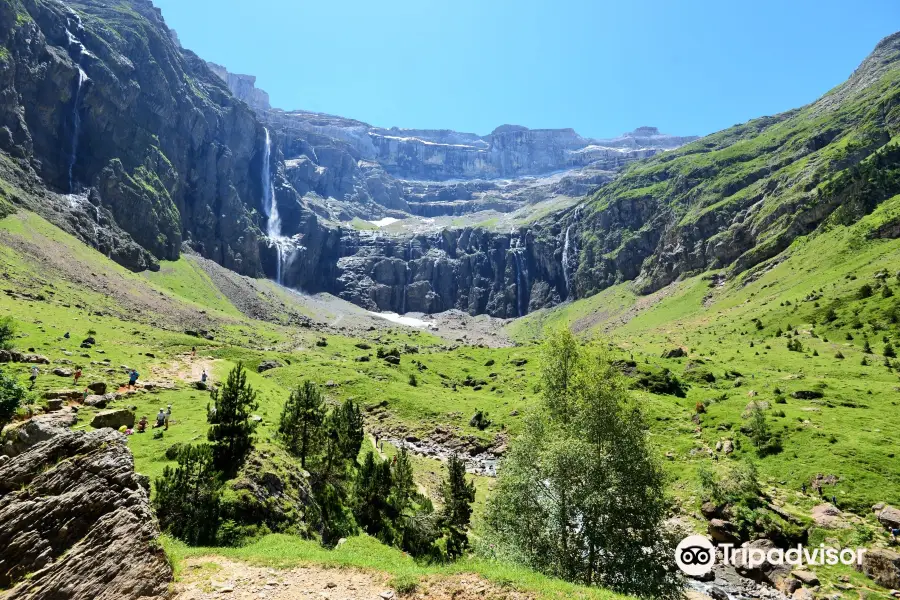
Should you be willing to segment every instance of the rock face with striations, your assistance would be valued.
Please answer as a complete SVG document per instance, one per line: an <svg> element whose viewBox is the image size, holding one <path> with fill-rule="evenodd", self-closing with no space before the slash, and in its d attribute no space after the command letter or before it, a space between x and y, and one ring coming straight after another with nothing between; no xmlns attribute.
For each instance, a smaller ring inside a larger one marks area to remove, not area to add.
<svg viewBox="0 0 900 600"><path fill-rule="evenodd" d="M87 433L71 431L35 419L18 429L7 430L8 443L4 446L5 460L0 461L0 588L6 589L4 597L10 600L35 600L50 598L116 600L166 598L173 574L158 540L159 530L149 505L148 481L134 472L133 458L122 435L108 428Z"/></svg>

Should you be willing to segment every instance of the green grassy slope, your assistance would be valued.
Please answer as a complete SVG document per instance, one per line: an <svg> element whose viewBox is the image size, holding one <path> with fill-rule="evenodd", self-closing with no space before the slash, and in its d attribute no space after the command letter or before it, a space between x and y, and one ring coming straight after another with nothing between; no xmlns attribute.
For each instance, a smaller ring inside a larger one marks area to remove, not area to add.
<svg viewBox="0 0 900 600"><path fill-rule="evenodd" d="M895 144L900 130L900 33L884 39L848 81L808 106L772 117L762 117L708 136L676 150L631 165L621 177L601 188L587 203L578 224L580 256L574 286L580 298L617 283L636 278L639 291L654 291L679 277L726 266L739 273L782 252L796 237L808 234L826 222L852 223L873 210L879 203L900 192L900 155Z"/></svg>

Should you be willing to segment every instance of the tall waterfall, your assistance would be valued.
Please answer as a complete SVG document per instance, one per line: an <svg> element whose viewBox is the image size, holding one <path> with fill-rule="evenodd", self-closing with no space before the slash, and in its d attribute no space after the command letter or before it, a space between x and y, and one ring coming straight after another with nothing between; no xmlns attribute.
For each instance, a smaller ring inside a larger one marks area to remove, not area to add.
<svg viewBox="0 0 900 600"><path fill-rule="evenodd" d="M528 311L528 297L527 299L528 275L526 258L524 255L526 248L524 244L520 244L519 238L513 238L510 243L510 250L513 256L516 274L516 292L517 316L524 316Z"/></svg>
<svg viewBox="0 0 900 600"><path fill-rule="evenodd" d="M571 251L570 248L571 232L572 228L577 222L579 218L580 207L575 209L572 220L567 227L565 233L562 258L561 260L566 288L567 298L571 296L571 272L574 267L570 252L576 255L578 251L575 243L571 241Z"/></svg>
<svg viewBox="0 0 900 600"><path fill-rule="evenodd" d="M72 109L73 129L68 169L68 189L71 194L76 194L74 178L74 170L77 159L79 141L81 125L81 118L80 109L83 85L87 79L86 74L80 65L78 67L78 76Z"/></svg>
<svg viewBox="0 0 900 600"><path fill-rule="evenodd" d="M81 104L84 85L88 78L81 65L82 58L88 53L86 48L67 27L66 32L68 40L69 51L75 55L77 66L77 74L76 87L72 107L73 132L70 144L70 152L68 168L68 190L70 194L75 193L74 169L77 159L81 125ZM80 19L75 15L74 20L76 27L81 27ZM68 25L72 27L72 17L68 21Z"/></svg>
<svg viewBox="0 0 900 600"><path fill-rule="evenodd" d="M269 129L265 127L265 145L263 159L262 182L263 198L262 207L267 218L266 233L276 250L277 257L276 274L276 282L283 285L283 276L284 250L287 240L281 233L281 220L279 214L271 174L272 144Z"/></svg>

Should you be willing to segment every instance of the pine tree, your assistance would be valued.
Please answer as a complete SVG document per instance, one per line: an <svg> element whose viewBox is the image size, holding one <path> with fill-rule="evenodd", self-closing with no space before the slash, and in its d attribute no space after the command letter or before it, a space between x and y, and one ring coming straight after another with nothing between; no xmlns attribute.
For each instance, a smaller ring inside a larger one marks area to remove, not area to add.
<svg viewBox="0 0 900 600"><path fill-rule="evenodd" d="M253 434L257 424L251 420L251 415L258 407L257 394L247 382L244 366L240 362L229 374L226 382L221 390L213 390L211 396L215 409L209 413L208 420L211 425L207 436L212 445L212 450L216 467L224 472L235 472L253 445Z"/></svg>
<svg viewBox="0 0 900 600"><path fill-rule="evenodd" d="M472 512L472 504L475 498L475 484L466 480L464 463L455 452L448 460L448 475L441 487L441 493L444 504L443 514L448 524L461 530L468 527Z"/></svg>
<svg viewBox="0 0 900 600"><path fill-rule="evenodd" d="M364 437L364 420L359 406L353 400L348 400L334 409L332 421L337 433L338 448L342 459L351 463L357 460Z"/></svg>
<svg viewBox="0 0 900 600"><path fill-rule="evenodd" d="M890 342L885 344L883 351L883 356L887 358L896 358L896 351Z"/></svg>
<svg viewBox="0 0 900 600"><path fill-rule="evenodd" d="M222 486L219 472L215 469L212 449L207 445L185 445L179 449L177 456L177 468L165 467L162 476L156 479L155 484L156 493L153 500L153 506L162 530L192 545L215 544L219 521L220 492Z"/></svg>
<svg viewBox="0 0 900 600"><path fill-rule="evenodd" d="M322 429L326 412L325 402L315 383L306 380L292 392L281 413L278 433L288 451L301 459L301 467L306 468L308 457L317 456L320 450L323 433Z"/></svg>

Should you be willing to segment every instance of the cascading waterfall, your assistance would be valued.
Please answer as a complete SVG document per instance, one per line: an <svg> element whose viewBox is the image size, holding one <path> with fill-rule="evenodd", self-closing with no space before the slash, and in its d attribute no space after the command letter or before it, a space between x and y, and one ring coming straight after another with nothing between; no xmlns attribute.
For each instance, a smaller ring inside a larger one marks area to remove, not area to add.
<svg viewBox="0 0 900 600"><path fill-rule="evenodd" d="M272 145L269 129L264 127L265 135L265 145L263 159L262 183L263 195L262 207L267 219L267 226L266 233L276 250L276 282L283 286L283 274L284 250L287 243L287 238L281 235L281 221L278 211L274 188L272 182L271 167Z"/></svg>
<svg viewBox="0 0 900 600"><path fill-rule="evenodd" d="M527 295L528 278L527 265L524 254L526 247L520 244L519 238L513 238L510 243L510 250L513 256L516 274L516 290L517 316L524 316L527 312Z"/></svg>
<svg viewBox="0 0 900 600"><path fill-rule="evenodd" d="M570 247L571 229L578 221L581 207L577 207L574 212L573 219L567 227L565 233L562 258L563 277L565 281L567 298L571 296L571 274L573 263L570 257ZM575 255L577 256L577 246L573 241L571 245Z"/></svg>
<svg viewBox="0 0 900 600"><path fill-rule="evenodd" d="M70 148L70 154L68 168L68 189L70 194L76 193L74 177L74 169L76 165L81 127L81 116L80 112L83 87L88 78L81 65L81 61L87 51L84 45L74 36L68 28L66 31L70 48L74 47L78 57L76 89L74 96L72 109L73 131ZM79 26L81 22L76 22Z"/></svg>

